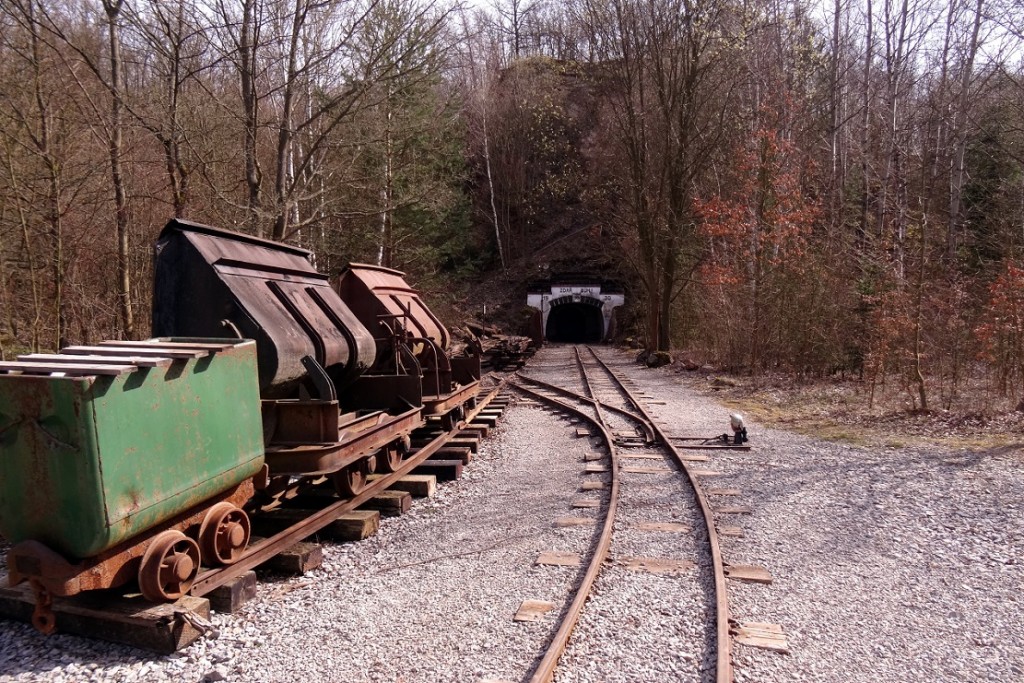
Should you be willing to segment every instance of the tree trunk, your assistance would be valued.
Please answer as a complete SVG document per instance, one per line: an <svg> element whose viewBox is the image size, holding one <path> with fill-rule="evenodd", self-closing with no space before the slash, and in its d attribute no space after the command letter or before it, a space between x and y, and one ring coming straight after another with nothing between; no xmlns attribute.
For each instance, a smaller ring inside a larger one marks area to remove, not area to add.
<svg viewBox="0 0 1024 683"><path fill-rule="evenodd" d="M914 340L914 348L913 352L915 380L917 385L921 411L929 411L925 378L923 372L922 349L923 305L926 263L927 257L927 216L921 222L921 238L920 261L917 277L915 303Z"/></svg>
<svg viewBox="0 0 1024 683"><path fill-rule="evenodd" d="M495 198L494 181L492 172L490 146L489 139L487 115L486 110L482 117L483 133L484 155L491 211L495 233L495 237L501 265L503 271L507 270L507 265L496 202ZM487 107L486 102L483 107Z"/></svg>
<svg viewBox="0 0 1024 683"><path fill-rule="evenodd" d="M109 142L109 152L111 168L111 179L114 191L117 252L117 288L121 326L124 334L129 339L135 336L131 294L131 277L129 253L129 221L127 199L121 161L123 150L123 127L122 114L124 91L121 48L118 23L123 0L104 0L104 7L108 20L108 34L110 54L111 96L111 116Z"/></svg>
<svg viewBox="0 0 1024 683"><path fill-rule="evenodd" d="M984 4L984 0L976 0L971 37L962 69L962 76L953 120L954 156L950 176L950 185L947 239L947 257L952 264L955 260L958 242L958 234L961 221L962 200L965 172L965 161L967 141L967 124L970 106L970 89L974 63L979 47L979 40Z"/></svg>
<svg viewBox="0 0 1024 683"><path fill-rule="evenodd" d="M247 208L250 232L260 237L263 233L261 219L262 207L262 171L258 159L259 100L256 89L256 54L258 46L255 39L258 29L255 14L257 0L244 0L242 21L239 30L238 52L240 85L244 112L244 135L243 148L247 194Z"/></svg>
<svg viewBox="0 0 1024 683"><path fill-rule="evenodd" d="M386 267L393 267L394 255L393 215L394 199L394 172L392 122L392 113L390 101L385 101L386 111L385 115L383 181L381 192L381 226L380 243L378 253L378 265Z"/></svg>

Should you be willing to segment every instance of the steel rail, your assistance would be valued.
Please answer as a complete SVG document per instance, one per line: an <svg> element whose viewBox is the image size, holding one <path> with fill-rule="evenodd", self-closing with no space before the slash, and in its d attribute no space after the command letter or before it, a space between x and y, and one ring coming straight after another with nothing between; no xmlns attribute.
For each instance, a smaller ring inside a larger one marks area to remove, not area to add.
<svg viewBox="0 0 1024 683"><path fill-rule="evenodd" d="M556 632L549 643L544 655L531 672L528 679L530 683L549 683L553 678L558 662L566 647L604 562L608 556L618 503L619 487L618 468L618 456L613 437L602 422L581 410L555 398L548 396L510 380L508 385L535 399L552 405L565 412L575 415L597 427L608 449L611 462L611 486L609 492L609 501L604 524L593 554L575 595Z"/></svg>
<svg viewBox="0 0 1024 683"><path fill-rule="evenodd" d="M443 433L416 451L392 473L369 484L364 490L354 497L338 501L318 511L301 521L253 546L235 563L222 567L208 569L199 575L188 592L194 596L203 596L265 562L285 549L329 525L340 515L355 509L408 473L436 452L466 427L460 426ZM497 395L504 385L500 383L466 413L466 424L470 423Z"/></svg>
<svg viewBox="0 0 1024 683"><path fill-rule="evenodd" d="M517 371L516 377L535 385L561 394L569 398L586 402L596 405L634 421L644 430L646 441L651 442L655 440L655 435L651 427L642 416L601 401L543 381Z"/></svg>
<svg viewBox="0 0 1024 683"><path fill-rule="evenodd" d="M660 440L686 474L697 497L705 523L712 559L714 578L716 605L716 630L717 638L716 683L733 683L733 676L731 656L730 616L728 602L728 595L722 555L713 513L701 486L680 452L656 423L647 411L625 386L613 370L588 346L591 355L649 422Z"/></svg>

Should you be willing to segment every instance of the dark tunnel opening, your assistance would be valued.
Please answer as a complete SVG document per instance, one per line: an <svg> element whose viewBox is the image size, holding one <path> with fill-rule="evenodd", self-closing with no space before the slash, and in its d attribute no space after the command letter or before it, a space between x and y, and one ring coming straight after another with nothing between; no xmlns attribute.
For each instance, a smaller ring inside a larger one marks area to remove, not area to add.
<svg viewBox="0 0 1024 683"><path fill-rule="evenodd" d="M585 303L566 303L552 307L549 313L545 333L546 339L552 342L567 343L598 343L602 341L603 319L600 308Z"/></svg>

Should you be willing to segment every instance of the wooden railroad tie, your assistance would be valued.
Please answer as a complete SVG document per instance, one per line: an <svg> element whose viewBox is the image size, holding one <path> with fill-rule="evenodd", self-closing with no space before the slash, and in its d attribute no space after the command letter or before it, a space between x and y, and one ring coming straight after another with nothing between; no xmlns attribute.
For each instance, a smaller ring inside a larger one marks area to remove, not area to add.
<svg viewBox="0 0 1024 683"><path fill-rule="evenodd" d="M691 472L694 476L703 477L713 477L722 476L725 474L721 471L709 470L692 470Z"/></svg>
<svg viewBox="0 0 1024 683"><path fill-rule="evenodd" d="M209 601L211 610L225 614L235 614L248 602L257 596L257 577L255 571L249 571L221 586L215 588L205 596Z"/></svg>
<svg viewBox="0 0 1024 683"><path fill-rule="evenodd" d="M299 542L264 562L260 568L284 574L301 575L320 567L323 562L323 549L319 543ZM251 538L251 543L256 540Z"/></svg>
<svg viewBox="0 0 1024 683"><path fill-rule="evenodd" d="M463 460L442 460L425 460L412 471L417 474L421 474L434 475L438 481L454 481L462 477L463 464Z"/></svg>
<svg viewBox="0 0 1024 683"><path fill-rule="evenodd" d="M669 532L679 532L686 533L692 531L692 527L680 523L670 522L638 522L630 525L630 528L642 531Z"/></svg>
<svg viewBox="0 0 1024 683"><path fill-rule="evenodd" d="M597 499L589 498L583 498L581 499L577 499L572 502L571 507L579 509L588 508L595 508L600 507L601 501Z"/></svg>
<svg viewBox="0 0 1024 683"><path fill-rule="evenodd" d="M404 491L389 489L374 496L362 504L361 509L378 510L382 516L389 517L394 517L399 516L411 510L412 496Z"/></svg>
<svg viewBox="0 0 1024 683"><path fill-rule="evenodd" d="M375 510L356 510L341 514L332 522L317 532L319 536L335 541L349 542L362 540L378 533L380 521L380 513ZM254 532L261 536L270 536L289 528L315 514L316 510L289 508L277 508L255 517L252 521Z"/></svg>
<svg viewBox="0 0 1024 683"><path fill-rule="evenodd" d="M696 565L692 561L680 559L644 557L624 557L613 560L615 564L631 571L640 571L654 574L665 575L679 574L694 569Z"/></svg>
<svg viewBox="0 0 1024 683"><path fill-rule="evenodd" d="M545 614L551 611L555 607L554 603L538 600L524 600L513 617L513 622L532 622L540 620Z"/></svg>
<svg viewBox="0 0 1024 683"><path fill-rule="evenodd" d="M736 488L710 488L705 491L706 495L723 496L738 496L742 493L740 489Z"/></svg>
<svg viewBox="0 0 1024 683"><path fill-rule="evenodd" d="M498 416L482 413L478 413L473 419L471 426L481 425L490 428L492 428L496 426L498 420Z"/></svg>
<svg viewBox="0 0 1024 683"><path fill-rule="evenodd" d="M185 648L200 638L204 632L187 619L187 615L194 615L199 623L209 620L210 614L210 600L186 595L175 603L152 604L139 597L117 597L108 592L94 593L86 592L71 598L55 598L52 607L58 632L100 639L166 655ZM9 588L7 573L0 573L0 617L30 623L36 600L28 582Z"/></svg>
<svg viewBox="0 0 1024 683"><path fill-rule="evenodd" d="M424 497L428 498L432 497L436 492L436 485L437 479L435 475L417 474L403 476L389 486L389 490L408 492L411 496L420 498ZM368 481L372 482L383 477L385 475L368 475Z"/></svg>
<svg viewBox="0 0 1024 683"><path fill-rule="evenodd" d="M458 433L458 438L475 438L479 440L488 436L489 432L489 427L482 425L469 424Z"/></svg>
<svg viewBox="0 0 1024 683"><path fill-rule="evenodd" d="M587 474L606 473L610 471L610 469L607 465L596 463L587 463L584 468L584 473Z"/></svg>
<svg viewBox="0 0 1024 683"><path fill-rule="evenodd" d="M480 410L477 414L478 416L482 415L490 417L499 418L503 415L505 409L504 406L498 407L497 406L493 407L489 405Z"/></svg>
<svg viewBox="0 0 1024 683"><path fill-rule="evenodd" d="M742 527L732 526L718 526L718 532L721 536L739 538L745 537Z"/></svg>
<svg viewBox="0 0 1024 683"><path fill-rule="evenodd" d="M665 458L661 454L643 453L624 453L619 456L621 460L654 460L664 462Z"/></svg>
<svg viewBox="0 0 1024 683"><path fill-rule="evenodd" d="M447 444L449 447L460 448L469 448L473 454L477 454L479 450L479 446L480 442L479 438L473 437L457 437L448 441Z"/></svg>
<svg viewBox="0 0 1024 683"><path fill-rule="evenodd" d="M727 564L724 568L725 576L728 578L741 581L769 585L772 583L772 578L769 572L765 568L754 565L735 565Z"/></svg>
<svg viewBox="0 0 1024 683"><path fill-rule="evenodd" d="M562 528L566 527L585 526L595 526L596 522L594 518L580 517L562 517L555 520L554 526Z"/></svg>
<svg viewBox="0 0 1024 683"><path fill-rule="evenodd" d="M471 461L473 456L472 450L467 447L452 447L448 446L439 449L428 457L428 461L443 460L460 460L464 465L468 465Z"/></svg>
<svg viewBox="0 0 1024 683"><path fill-rule="evenodd" d="M602 490L607 488L606 483L601 481L586 481L581 484L580 489L581 491Z"/></svg>
<svg viewBox="0 0 1024 683"><path fill-rule="evenodd" d="M714 509L714 512L718 514L738 514L747 515L752 514L753 511L751 507L747 506L726 506Z"/></svg>
<svg viewBox="0 0 1024 683"><path fill-rule="evenodd" d="M421 448L425 446L441 435L444 432L436 431L429 431L425 433L414 433L410 438L411 444L413 448ZM448 442L450 445L451 441Z"/></svg>
<svg viewBox="0 0 1024 683"><path fill-rule="evenodd" d="M541 553L535 561L535 565L562 566L579 566L581 562L581 556L577 553L558 551L547 551Z"/></svg>
<svg viewBox="0 0 1024 683"><path fill-rule="evenodd" d="M578 438L589 437L594 436L588 429L582 428L577 428L575 433Z"/></svg>
<svg viewBox="0 0 1024 683"><path fill-rule="evenodd" d="M730 621L730 633L734 636L737 643L747 646L789 654L788 640L781 626L776 624L756 622L746 622Z"/></svg>
<svg viewBox="0 0 1024 683"><path fill-rule="evenodd" d="M673 473L674 470L664 467L637 466L629 465L620 466L620 472L640 474L666 474Z"/></svg>
<svg viewBox="0 0 1024 683"><path fill-rule="evenodd" d="M491 425L474 422L467 424L463 431L474 431L478 433L481 438L487 438L490 432Z"/></svg>

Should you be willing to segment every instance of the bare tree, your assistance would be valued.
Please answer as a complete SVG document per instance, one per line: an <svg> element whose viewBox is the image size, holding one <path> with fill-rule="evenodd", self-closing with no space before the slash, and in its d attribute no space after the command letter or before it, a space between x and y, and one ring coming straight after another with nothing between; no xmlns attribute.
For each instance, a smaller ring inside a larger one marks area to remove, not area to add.
<svg viewBox="0 0 1024 683"><path fill-rule="evenodd" d="M126 101L127 110L153 137L161 147L173 215L180 218L186 215L191 197L193 164L188 161L189 131L183 119L183 101L190 89L198 90L203 72L211 66L202 56L209 44L198 9L192 0L180 0L171 4L155 0L146 0L141 6L125 8L128 27L139 37L139 47L153 82L153 90L138 94L139 102Z"/></svg>
<svg viewBox="0 0 1024 683"><path fill-rule="evenodd" d="M608 78L610 141L621 152L619 186L624 203L618 218L629 229L625 239L637 245L634 265L645 290L647 346L651 349L668 349L671 342L672 304L686 286L702 252L696 236L692 202L695 185L705 175L727 129L723 122L731 101L731 84L736 70L730 68L727 35L730 22L730 5L712 0L662 0L642 3L629 0L612 0L608 4L586 1L579 7L586 23L601 33L594 42L604 48L597 55Z"/></svg>
<svg viewBox="0 0 1024 683"><path fill-rule="evenodd" d="M48 79L39 3L34 0L16 0L5 7L26 40L18 46L9 45L30 76L30 99L9 97L3 114L14 126L13 130L5 126L4 131L11 131L4 144L4 166L8 185L13 194L13 211L21 236L31 290L32 309L31 346L35 351L41 346L42 296L35 256L37 237L31 214L36 212L37 200L45 230L53 288L52 298L55 332L52 342L56 349L66 344L67 319L65 293L65 263L62 194L63 162L54 135L55 109L52 100L55 83ZM36 190L24 179L17 148L26 152L41 166L44 190Z"/></svg>

